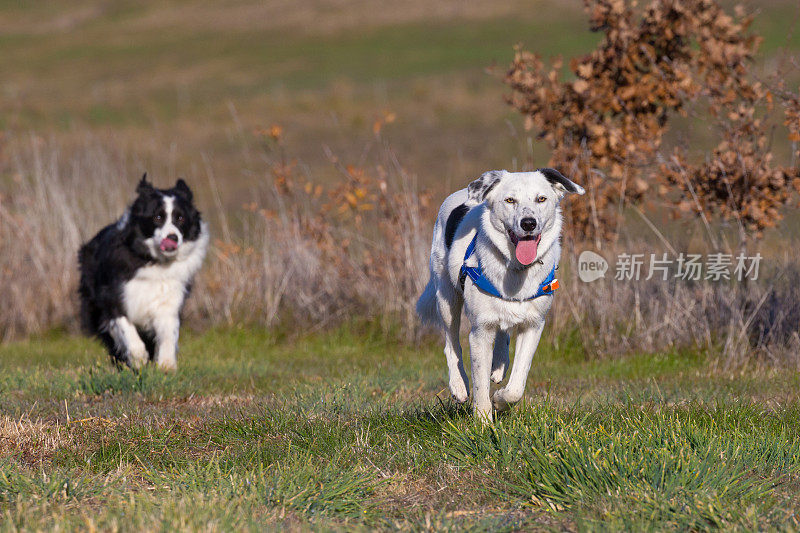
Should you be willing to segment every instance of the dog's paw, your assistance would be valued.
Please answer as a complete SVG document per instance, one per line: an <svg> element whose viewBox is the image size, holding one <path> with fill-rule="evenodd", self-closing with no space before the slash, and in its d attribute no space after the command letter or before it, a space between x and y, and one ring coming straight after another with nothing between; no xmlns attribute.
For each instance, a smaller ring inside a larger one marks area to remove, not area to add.
<svg viewBox="0 0 800 533"><path fill-rule="evenodd" d="M157 363L158 368L166 372L173 372L177 371L177 361L174 359L159 359Z"/></svg>
<svg viewBox="0 0 800 533"><path fill-rule="evenodd" d="M143 343L139 346L136 346L131 348L128 353L128 365L134 370L138 370L145 366L149 359L149 355Z"/></svg>
<svg viewBox="0 0 800 533"><path fill-rule="evenodd" d="M491 425L493 422L493 412L491 406L482 408L476 405L473 408L473 414L475 419L479 422L484 425Z"/></svg>
<svg viewBox="0 0 800 533"><path fill-rule="evenodd" d="M495 410L498 412L503 412L509 410L516 402L509 399L506 389L500 389L495 392L492 398L492 402Z"/></svg>
<svg viewBox="0 0 800 533"><path fill-rule="evenodd" d="M450 380L449 386L452 396L456 402L461 403L466 402L468 398L468 394L467 387L463 380L459 378Z"/></svg>
<svg viewBox="0 0 800 533"><path fill-rule="evenodd" d="M496 384L501 383L505 377L506 369L506 365L502 365L493 369L490 376L491 381Z"/></svg>

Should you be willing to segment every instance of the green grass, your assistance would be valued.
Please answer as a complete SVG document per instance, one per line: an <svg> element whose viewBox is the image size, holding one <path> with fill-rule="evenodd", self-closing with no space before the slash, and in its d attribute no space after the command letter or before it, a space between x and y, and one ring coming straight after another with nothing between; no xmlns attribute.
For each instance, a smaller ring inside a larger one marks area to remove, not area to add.
<svg viewBox="0 0 800 533"><path fill-rule="evenodd" d="M544 340L530 375L526 400L488 428L474 424L467 410L447 400L444 362L437 342L407 347L366 326L353 326L323 334L294 338L259 330L225 329L183 336L179 373L167 375L149 367L139 375L111 368L96 343L58 332L0 348L0 530L74 528L254 530L269 529L478 529L679 530L796 528L797 487L800 462L800 406L795 397L799 378L793 372L755 368L720 371L713 355L693 353L641 354L613 360L588 360L574 337Z"/></svg>

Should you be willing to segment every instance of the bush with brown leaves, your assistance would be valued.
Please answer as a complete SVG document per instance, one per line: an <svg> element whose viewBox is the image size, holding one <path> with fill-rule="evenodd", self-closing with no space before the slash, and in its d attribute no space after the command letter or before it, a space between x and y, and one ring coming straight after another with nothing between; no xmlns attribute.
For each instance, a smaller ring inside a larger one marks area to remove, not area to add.
<svg viewBox="0 0 800 533"><path fill-rule="evenodd" d="M507 102L526 116L526 126L535 130L551 151L550 165L560 168L585 185L590 199L570 206L573 226L579 234L597 238L609 237L617 231L623 206L640 203L650 191L655 191L675 207L738 220L744 236L759 233L776 223L798 173L797 168L776 166L767 144L768 113L774 96L749 74L760 38L747 32L752 20L740 6L732 17L714 0L653 0L644 9L624 0L584 0L592 30L605 34L594 51L569 63L574 79L564 80L561 76L562 60L556 59L548 68L538 56L519 48L504 81L513 89ZM671 118L686 114L694 104L703 104L721 140L710 156L691 159L686 148L676 148L667 158L660 152ZM800 140L796 101L785 95L790 133Z"/></svg>

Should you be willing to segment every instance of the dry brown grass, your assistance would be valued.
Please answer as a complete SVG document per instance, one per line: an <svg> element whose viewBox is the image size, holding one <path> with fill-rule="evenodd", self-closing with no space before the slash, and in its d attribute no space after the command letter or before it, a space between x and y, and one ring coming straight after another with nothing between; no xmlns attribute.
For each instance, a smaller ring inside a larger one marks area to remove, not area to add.
<svg viewBox="0 0 800 533"><path fill-rule="evenodd" d="M249 202L234 210L224 209L221 197L204 198L206 216L212 223L214 239L205 268L201 271L185 313L188 323L203 327L220 324L250 324L306 331L319 330L356 319L379 321L387 330L398 326L407 339L422 334L413 307L428 277L427 266L431 227L438 204L429 198L387 148L359 167L346 165L330 154L330 163L340 177L337 183L324 187L300 170L304 167L292 160L280 134L265 133L261 183ZM548 330L555 339L576 331L586 352L597 355L698 347L721 349L728 363L740 363L756 353L771 361L785 360L800 345L797 333L800 311L795 258L776 249L761 247L764 258L760 280L745 284L734 282L599 281L589 284L577 280L575 259L584 245L568 241L559 273L562 283ZM0 274L0 298L9 303L0 310L0 326L6 340L56 327L77 331L75 289L77 281L76 252L81 242L118 216L132 196L133 183L126 179L109 180L109 176L128 176L126 158L90 146L64 157L56 146L33 139L11 154L13 180L0 206ZM665 245L652 237L620 241L603 250L607 260L622 252L660 253ZM718 249L702 237L673 248L689 247L701 253ZM220 192L225 186L209 174L209 190ZM713 240L725 251L724 239Z"/></svg>
<svg viewBox="0 0 800 533"><path fill-rule="evenodd" d="M426 238L420 215L422 207L410 178L387 150L372 170L383 177L369 177L360 169L362 185L355 185L348 173L357 170L342 168L344 188L333 189L323 196L305 193L306 183L298 181L294 193L278 194L278 189L266 180L257 200L229 213L222 209L222 199L214 197L215 211L206 213L216 230L207 265L198 278L195 293L186 310L190 319L202 324L243 323L273 326L283 319L304 320L315 330L357 316L380 315L393 321L399 317L407 330L414 330L413 302L424 284ZM6 340L57 326L76 331L77 248L96 232L119 216L132 196L132 181L119 177L129 175L124 160L90 146L64 161L57 147L33 138L12 155L12 180L0 207L0 298L9 304L1 312L0 325ZM350 213L340 210L338 202L346 202L350 188L370 187L370 196ZM221 186L209 172L210 189L217 192ZM399 237L387 242L387 235Z"/></svg>
<svg viewBox="0 0 800 533"><path fill-rule="evenodd" d="M35 465L47 460L55 451L70 446L74 443L74 435L68 431L62 423L39 420L31 420L27 418L13 419L4 415L0 415L0 456L17 456L22 464Z"/></svg>
<svg viewBox="0 0 800 533"><path fill-rule="evenodd" d="M105 151L90 147L64 158L58 148L46 145L40 138L31 137L25 151L12 154L10 182L0 202L0 249L2 253L2 265L0 269L0 289L5 310L1 329L6 339L58 324L73 328L75 312L76 254L78 248L94 231L118 217L127 200L126 187L114 184L115 177L124 175L121 159Z"/></svg>
<svg viewBox="0 0 800 533"><path fill-rule="evenodd" d="M602 356L634 352L648 352L696 347L720 349L723 365L738 365L757 358L773 363L795 363L800 341L797 330L800 323L800 295L797 282L800 275L794 258L767 252L768 256L762 263L758 281L664 281L657 276L648 281L621 281L614 280L613 263L604 280L585 284L574 278L562 285L563 289L556 300L555 331L564 331L575 327L587 352ZM611 261L620 253L655 253L660 257L662 250L654 250L653 244L634 242L604 250L604 256ZM576 273L576 254L567 253L562 260ZM714 249L706 244L706 253Z"/></svg>

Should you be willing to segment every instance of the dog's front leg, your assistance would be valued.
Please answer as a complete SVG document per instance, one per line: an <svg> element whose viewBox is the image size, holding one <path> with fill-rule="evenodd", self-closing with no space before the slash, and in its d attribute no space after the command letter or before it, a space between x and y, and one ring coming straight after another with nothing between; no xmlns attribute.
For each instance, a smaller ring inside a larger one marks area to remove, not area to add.
<svg viewBox="0 0 800 533"><path fill-rule="evenodd" d="M163 370L174 371L177 367L177 361L176 359L179 334L179 319L176 317L163 317L156 321L155 329L156 343L156 349L155 360L157 365Z"/></svg>
<svg viewBox="0 0 800 533"><path fill-rule="evenodd" d="M521 399L524 392L528 373L544 327L544 320L539 323L528 327L520 331L517 337L515 354L510 376L508 382L505 387L496 391L493 397L494 406L499 411L503 411Z"/></svg>
<svg viewBox="0 0 800 533"><path fill-rule="evenodd" d="M477 325L472 328L469 335L471 365L472 375L473 411L476 418L484 422L492 422L492 405L490 395L490 378L493 355L492 345L496 334L496 330L485 326Z"/></svg>
<svg viewBox="0 0 800 533"><path fill-rule="evenodd" d="M107 327L107 331L113 340L117 352L133 370L137 370L147 363L148 357L147 348L138 333L135 326L123 315L109 321Z"/></svg>

